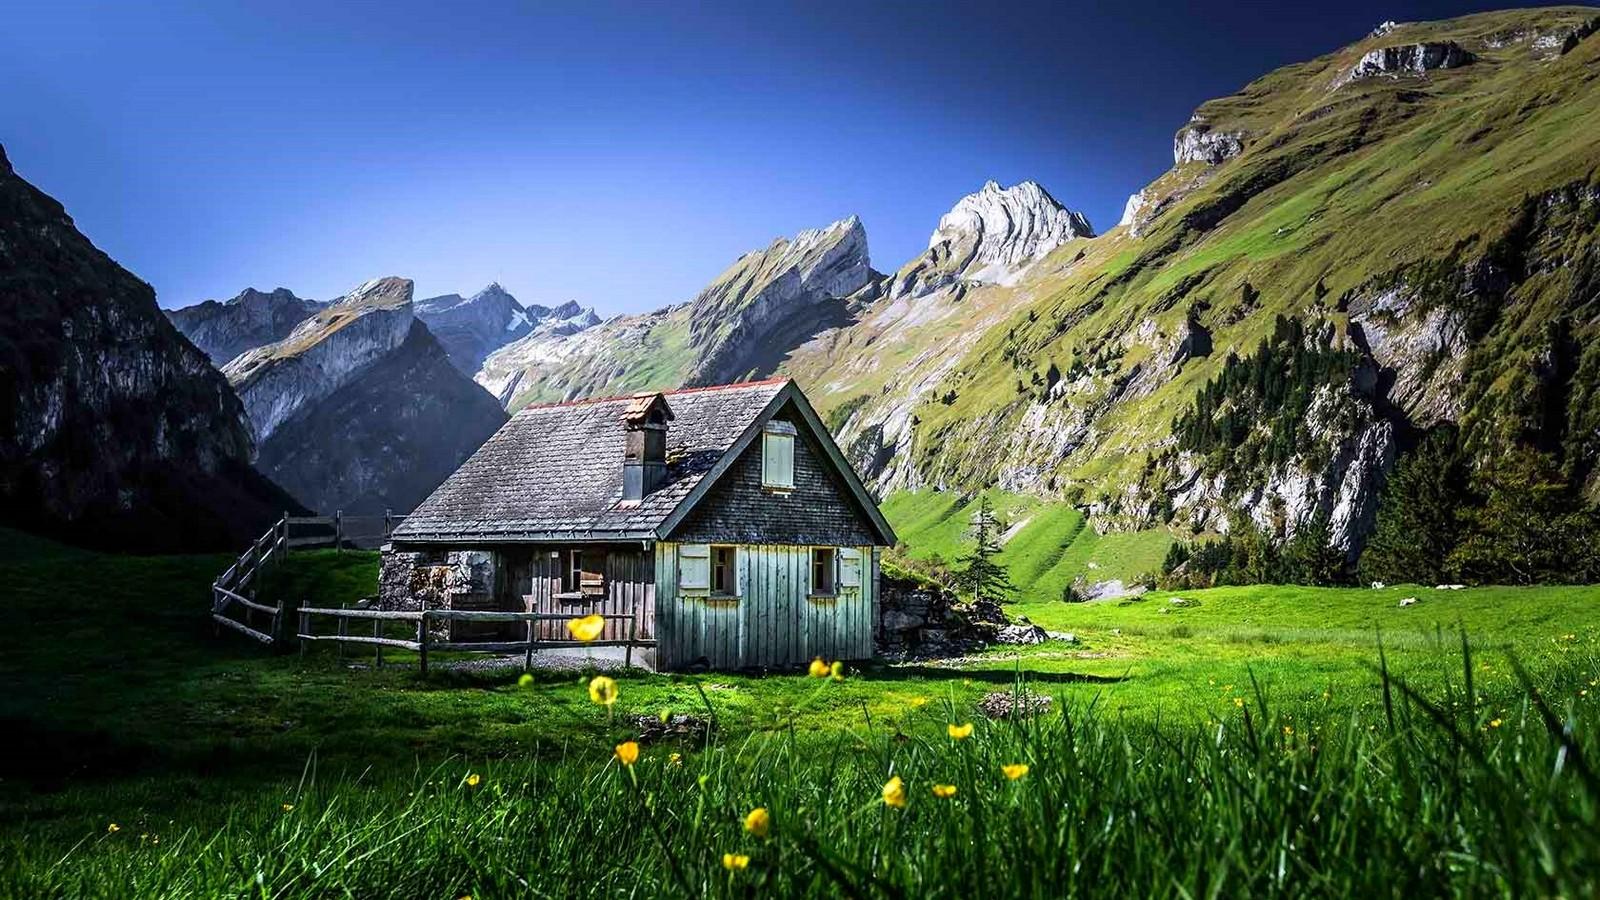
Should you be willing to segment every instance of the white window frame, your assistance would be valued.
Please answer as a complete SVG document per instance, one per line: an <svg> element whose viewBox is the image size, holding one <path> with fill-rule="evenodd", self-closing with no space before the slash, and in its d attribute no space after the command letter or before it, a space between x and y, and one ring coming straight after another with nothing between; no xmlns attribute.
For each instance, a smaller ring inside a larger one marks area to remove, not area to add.
<svg viewBox="0 0 1600 900"><path fill-rule="evenodd" d="M681 590L710 591L710 544L683 544L679 546L677 564L678 586Z"/></svg>
<svg viewBox="0 0 1600 900"><path fill-rule="evenodd" d="M728 544L711 545L708 569L708 588L714 597L737 597L741 595L740 574L740 553L738 545ZM716 567L716 555L718 550L725 550L729 552L730 582L730 590L725 592L719 590L715 577Z"/></svg>
<svg viewBox="0 0 1600 900"><path fill-rule="evenodd" d="M810 594L819 597L833 597L838 595L840 586L839 581L839 548L828 546L813 546L810 552L810 575L811 579ZM830 576L831 583L825 591L816 582L815 576L818 566L817 555L821 551L829 554L832 562Z"/></svg>
<svg viewBox="0 0 1600 900"><path fill-rule="evenodd" d="M790 422L771 421L764 428L762 438L762 487L783 490L789 490L794 488L794 464L796 429Z"/></svg>

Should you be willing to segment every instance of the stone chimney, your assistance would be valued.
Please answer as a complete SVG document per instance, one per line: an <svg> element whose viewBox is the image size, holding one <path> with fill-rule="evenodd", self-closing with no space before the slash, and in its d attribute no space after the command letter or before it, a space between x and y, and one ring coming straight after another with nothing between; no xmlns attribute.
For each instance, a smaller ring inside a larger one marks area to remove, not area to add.
<svg viewBox="0 0 1600 900"><path fill-rule="evenodd" d="M666 443L668 423L675 417L661 393L636 396L630 403L623 417L625 444L623 468L623 502L637 503L652 492L666 479Z"/></svg>

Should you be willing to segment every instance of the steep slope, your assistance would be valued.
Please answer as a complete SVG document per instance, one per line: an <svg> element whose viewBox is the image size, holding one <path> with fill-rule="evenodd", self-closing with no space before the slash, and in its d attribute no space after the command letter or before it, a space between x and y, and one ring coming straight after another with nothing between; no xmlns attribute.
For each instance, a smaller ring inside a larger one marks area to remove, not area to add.
<svg viewBox="0 0 1600 900"><path fill-rule="evenodd" d="M221 367L243 352L284 338L300 323L325 305L297 297L289 290L281 287L267 294L249 287L228 301L207 300L195 305L166 311L167 316L184 336L206 353L216 366Z"/></svg>
<svg viewBox="0 0 1600 900"><path fill-rule="evenodd" d="M320 511L381 512L386 507L408 512L507 418L497 403L451 363L445 350L414 314L411 280L389 277L371 280L301 323L283 340L241 354L223 369L244 403L260 448L258 467L306 503Z"/></svg>
<svg viewBox="0 0 1600 900"><path fill-rule="evenodd" d="M839 427L851 456L883 489L993 485L1087 505L1098 529L1161 526L1224 530L1235 512L1284 537L1313 520L1329 520L1336 545L1358 551L1387 467L1421 427L1457 421L1482 455L1523 439L1560 452L1566 469L1595 496L1600 410L1596 225L1600 220L1600 49L1595 10L1569 7L1471 16L1444 22L1388 26L1333 54L1275 71L1229 97L1204 104L1174 138L1174 167L1131 199L1122 226L1101 237L1060 246L1014 281L975 288L958 304L887 298L850 327L818 338L786 364Z"/></svg>
<svg viewBox="0 0 1600 900"><path fill-rule="evenodd" d="M794 347L821 331L849 320L852 295L873 289L879 278L870 268L865 231L858 218L852 217L822 228L775 240L767 249L745 254L690 302L641 315L621 316L573 334L537 332L490 355L476 380L512 409L537 401L619 393L644 388L727 382L769 373Z"/></svg>
<svg viewBox="0 0 1600 900"><path fill-rule="evenodd" d="M412 510L506 421L506 415L495 400L456 369L443 347L420 321L414 321L401 345L318 402L303 408L282 423L262 445L257 464L297 497L315 509L362 514Z"/></svg>
<svg viewBox="0 0 1600 900"><path fill-rule="evenodd" d="M153 290L92 245L58 203L18 176L0 149L0 359L0 515L7 524L100 547L152 551L238 549L293 501L249 466L252 442L239 400L202 353L182 337L158 309Z"/></svg>
<svg viewBox="0 0 1600 900"><path fill-rule="evenodd" d="M553 308L535 304L525 307L497 283L493 283L467 299L453 293L416 302L416 313L445 349L458 369L470 377L476 374L489 354L532 333L570 333L599 322L592 310L585 310L570 302Z"/></svg>

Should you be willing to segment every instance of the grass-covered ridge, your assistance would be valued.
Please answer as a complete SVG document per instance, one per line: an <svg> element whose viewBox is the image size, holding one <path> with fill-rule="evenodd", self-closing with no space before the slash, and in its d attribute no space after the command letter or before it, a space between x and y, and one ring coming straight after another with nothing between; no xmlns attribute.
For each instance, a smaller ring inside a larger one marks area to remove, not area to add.
<svg viewBox="0 0 1600 900"><path fill-rule="evenodd" d="M1003 549L997 558L1018 588L1019 599L1038 602L1061 600L1064 589L1080 576L1087 582L1120 580L1130 584L1140 576L1157 574L1173 538L1163 530L1099 534L1091 527L1083 513L1068 504L992 489L984 491L1004 525ZM891 493L882 508L912 558L954 563L973 546L969 533L979 495L926 490Z"/></svg>

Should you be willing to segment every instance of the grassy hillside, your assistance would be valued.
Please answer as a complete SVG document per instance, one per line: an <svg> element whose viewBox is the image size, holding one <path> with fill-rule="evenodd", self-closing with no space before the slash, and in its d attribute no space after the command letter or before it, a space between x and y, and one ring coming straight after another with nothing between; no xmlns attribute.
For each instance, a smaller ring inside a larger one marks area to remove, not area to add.
<svg viewBox="0 0 1600 900"><path fill-rule="evenodd" d="M1141 575L1156 574L1173 539L1165 530L1097 534L1080 511L1063 503L1045 501L1035 497L991 489L983 492L1004 524L1004 548L997 560L1006 567L1020 599L1039 602L1060 600L1064 590L1079 575L1089 582L1119 580L1130 583ZM978 495L964 496L956 493L924 490L899 492L889 496L881 507L911 557L925 559L937 557L951 564L971 550L970 525L979 503Z"/></svg>
<svg viewBox="0 0 1600 900"><path fill-rule="evenodd" d="M1124 892L1137 895L1510 894L1591 896L1600 884L1600 791L1582 762L1600 751L1598 589L1366 590L1233 588L1121 603L1019 605L1038 622L1079 632L1080 642L989 653L950 664L851 669L842 683L793 675L623 676L612 713L591 703L573 673L546 673L521 686L514 672L418 676L404 653L378 672L365 654L273 655L234 636L213 637L205 618L207 585L226 558L93 555L0 531L0 572L16 627L0 633L0 713L14 750L0 786L0 893L9 896L411 896L830 895L861 889L906 897ZM273 587L316 603L338 603L373 592L374 554L295 553ZM665 712L715 717L711 738L647 744L631 769L616 762L611 748L634 733L624 716ZM983 720L973 703L987 691L1016 689L1018 680L1065 712L1018 724ZM1508 650L1531 668L1545 708L1511 675ZM1395 673L1387 704L1377 669L1378 627ZM895 775L904 780L905 807L884 806L882 788ZM755 806L771 811L765 838L741 824ZM951 741L947 724L977 720L970 739ZM1475 655L1462 660L1457 625L1473 634ZM724 869L723 853L748 855L744 868ZM1001 767L1028 764L1014 781Z"/></svg>
<svg viewBox="0 0 1600 900"><path fill-rule="evenodd" d="M1563 7L1476 15L1438 23L1407 24L1310 61L1284 67L1196 111L1211 132L1240 134L1243 152L1216 165L1185 162L1150 185L1138 236L1125 227L1059 248L1015 287L989 287L915 311L888 305L798 353L789 366L825 410L852 405L842 435L857 460L886 459L885 439L910 420L910 437L894 441L889 486L946 485L971 489L1002 483L1098 506L1102 520L1130 528L1161 520L1159 496L1170 486L1171 425L1230 354L1248 355L1268 334L1277 315L1330 323L1338 341L1358 346L1381 329L1409 340L1442 322L1464 335L1462 348L1376 349L1376 367L1399 384L1385 400L1402 428L1456 420L1486 449L1532 434L1542 446L1565 447L1575 477L1591 471L1597 448L1582 439L1594 421L1597 321L1590 303L1600 227L1600 129L1600 36L1577 37L1600 10ZM1460 68L1336 83L1365 52L1421 41L1455 41L1475 58ZM1210 337L1210 350L1186 357L1179 346L1198 327ZM1392 289L1410 305L1392 320L1374 304Z"/></svg>

